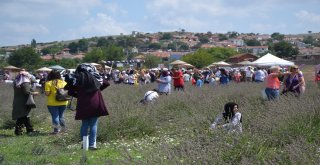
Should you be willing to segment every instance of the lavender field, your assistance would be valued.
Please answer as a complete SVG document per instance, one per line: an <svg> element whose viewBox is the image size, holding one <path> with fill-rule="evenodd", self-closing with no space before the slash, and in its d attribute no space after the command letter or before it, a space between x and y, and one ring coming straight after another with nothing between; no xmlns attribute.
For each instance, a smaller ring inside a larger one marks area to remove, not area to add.
<svg viewBox="0 0 320 165"><path fill-rule="evenodd" d="M306 93L300 99L293 96L281 96L279 100L269 102L262 99L260 90L264 89L264 84L252 83L232 83L226 87L205 85L201 88L197 88L187 83L185 92L179 92L173 91L171 95L160 97L155 104L145 106L138 103L143 96L145 91L155 88L157 84L151 84L143 86L130 86L113 84L102 93L110 111L110 116L100 118L98 129L98 151L89 151L84 153L80 148L81 144L79 135L80 121L74 121L74 111L68 110L65 116L68 128L67 133L54 136L50 135L51 129L51 118L46 106L46 97L42 95L36 97L37 108L32 110L31 118L35 128L41 132L33 136L24 135L16 137L13 132L14 123L11 119L11 113L13 93L12 86L5 84L0 84L0 163L7 164L318 164L320 160L320 90L313 80L306 78L307 84ZM209 127L216 116L223 111L224 104L230 101L238 102L243 118L243 134L239 136L229 134L222 130L210 131Z"/></svg>

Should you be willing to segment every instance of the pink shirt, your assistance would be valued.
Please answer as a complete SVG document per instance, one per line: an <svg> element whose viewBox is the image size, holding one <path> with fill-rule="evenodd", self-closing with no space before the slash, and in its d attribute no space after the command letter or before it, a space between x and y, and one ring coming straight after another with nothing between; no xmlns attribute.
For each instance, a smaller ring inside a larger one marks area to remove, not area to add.
<svg viewBox="0 0 320 165"><path fill-rule="evenodd" d="M272 73L268 75L266 79L266 87L268 88L275 89L279 89L280 87L280 81L276 75L275 77L276 73Z"/></svg>

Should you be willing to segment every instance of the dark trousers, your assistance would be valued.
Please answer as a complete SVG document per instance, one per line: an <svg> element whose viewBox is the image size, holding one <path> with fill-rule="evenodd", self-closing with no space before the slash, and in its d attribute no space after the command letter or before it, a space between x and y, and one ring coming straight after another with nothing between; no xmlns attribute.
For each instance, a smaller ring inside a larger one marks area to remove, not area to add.
<svg viewBox="0 0 320 165"><path fill-rule="evenodd" d="M15 134L17 135L21 135L23 131L24 130L22 130L25 125L27 133L33 132L34 131L29 117L25 116L20 118L19 117L16 121L15 128Z"/></svg>
<svg viewBox="0 0 320 165"><path fill-rule="evenodd" d="M179 90L184 91L184 86L182 85L177 85L179 86L174 86L174 90L178 90L179 92Z"/></svg>

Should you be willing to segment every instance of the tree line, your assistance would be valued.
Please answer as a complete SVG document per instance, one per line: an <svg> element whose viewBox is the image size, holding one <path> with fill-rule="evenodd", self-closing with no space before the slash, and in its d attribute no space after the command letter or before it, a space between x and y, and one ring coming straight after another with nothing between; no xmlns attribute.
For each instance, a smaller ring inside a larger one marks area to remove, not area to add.
<svg viewBox="0 0 320 165"><path fill-rule="evenodd" d="M185 51L192 52L181 58L185 61L199 68L206 66L213 62L224 60L235 54L245 52L237 52L233 49L229 48L214 48L206 49L200 48L202 44L209 43L209 38L213 35L211 32L203 33L196 33L195 36L197 36L199 40L198 44L192 47L185 43L177 40L173 40L173 33L161 33L160 31L159 36L160 42L156 43L151 42L151 40L144 40L147 36L139 33L137 36L99 37L85 38L67 43L60 42L56 42L44 48L38 53L35 48L38 44L35 39L32 39L30 46L18 49L9 56L9 58L0 58L0 65L12 65L29 69L33 69L44 66L48 66L58 64L67 68L73 68L82 62L95 62L97 63L102 60L109 61L119 61L130 60L136 56L141 51L163 50L180 51ZM284 41L284 35L279 33L273 33L267 43L270 52L281 58L291 57L299 54L298 48L288 42ZM54 57L65 48L69 48L69 52L72 54L76 54L84 51L85 55L82 60L76 59L63 59L59 60L54 58ZM146 55L145 64L144 66L149 68L154 67L163 62L160 58L149 55ZM219 34L218 36L221 41L239 36L240 34L236 32L229 32L225 34ZM245 40L246 46L260 46L261 44L259 40L254 39ZM307 44L317 45L319 41L308 35L303 41ZM47 61L41 60L40 56L47 54L53 55L53 60ZM132 51L135 47L138 51Z"/></svg>

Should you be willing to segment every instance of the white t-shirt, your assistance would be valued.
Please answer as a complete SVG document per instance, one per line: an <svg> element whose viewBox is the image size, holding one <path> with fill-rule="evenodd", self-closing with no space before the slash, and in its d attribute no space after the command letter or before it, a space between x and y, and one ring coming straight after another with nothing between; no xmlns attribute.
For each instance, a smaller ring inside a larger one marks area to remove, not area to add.
<svg viewBox="0 0 320 165"><path fill-rule="evenodd" d="M222 127L229 132L233 132L242 133L242 123L240 122L241 118L241 114L240 112L236 112L236 113L229 122L230 123L223 124ZM216 125L219 125L223 123L223 115L221 114L218 116L217 116L213 124L212 123L210 127L213 129L216 128Z"/></svg>
<svg viewBox="0 0 320 165"><path fill-rule="evenodd" d="M158 93L155 91L147 91L144 96L145 100L148 102L149 102L153 101L159 97Z"/></svg>

